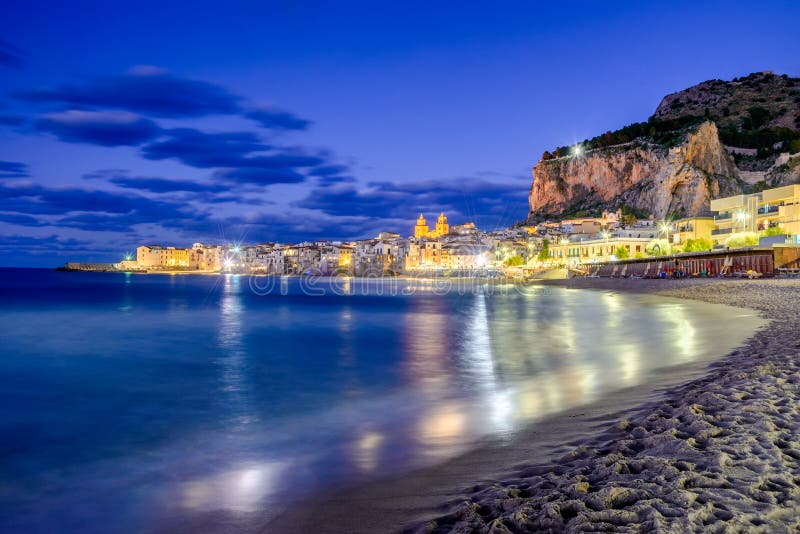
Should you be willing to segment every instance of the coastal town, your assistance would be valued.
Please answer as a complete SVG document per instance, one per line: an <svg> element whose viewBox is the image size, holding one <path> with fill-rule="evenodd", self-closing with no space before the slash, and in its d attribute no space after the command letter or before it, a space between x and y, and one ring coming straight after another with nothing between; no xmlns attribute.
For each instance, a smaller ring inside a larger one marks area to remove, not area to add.
<svg viewBox="0 0 800 534"><path fill-rule="evenodd" d="M414 234L407 237L391 232L380 232L374 238L351 241L309 241L296 244L270 243L249 244L239 243L214 244L196 243L187 248L154 244L138 246L135 254L113 264L67 263L66 269L96 271L229 273L275 275L323 275L377 276L409 274L436 276L462 276L482 272L492 272L509 276L526 276L557 268L566 268L577 274L598 273L600 266L610 266L621 262L634 264L668 256L690 259L698 256L753 251L769 252L773 259L767 267L771 275L774 268L797 269L800 229L800 185L790 185L757 192L710 200L711 215L674 219L638 218L621 210L602 212L601 217L579 217L518 225L501 230L483 231L470 221L451 225L443 212L432 225L421 213L412 228ZM695 272L683 274L699 274L704 268L698 263Z"/></svg>

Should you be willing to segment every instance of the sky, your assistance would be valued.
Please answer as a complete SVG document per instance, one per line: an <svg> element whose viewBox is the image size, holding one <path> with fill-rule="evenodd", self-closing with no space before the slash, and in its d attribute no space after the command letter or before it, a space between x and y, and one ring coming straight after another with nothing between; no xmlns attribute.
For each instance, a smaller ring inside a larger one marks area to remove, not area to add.
<svg viewBox="0 0 800 534"><path fill-rule="evenodd" d="M438 2L407 0L400 2L205 1L63 2L0 0L0 266L58 266L67 261L118 261L141 244L250 243L374 237L381 230L410 235L419 212L433 222L443 210L453 225L471 220L487 231L508 226L526 217L532 168L544 151L649 118L663 96L711 78L728 79L763 70L800 75L800 2L755 2Z"/></svg>

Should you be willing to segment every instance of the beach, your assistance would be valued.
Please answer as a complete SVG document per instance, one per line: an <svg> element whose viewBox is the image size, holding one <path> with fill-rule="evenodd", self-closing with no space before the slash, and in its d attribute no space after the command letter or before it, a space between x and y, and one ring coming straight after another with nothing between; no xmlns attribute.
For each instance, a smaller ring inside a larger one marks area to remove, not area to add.
<svg viewBox="0 0 800 534"><path fill-rule="evenodd" d="M418 532L529 531L749 531L782 532L796 529L800 502L800 417L796 410L800 397L798 322L797 305L800 289L799 280L642 280L578 279L547 282L561 286L622 292L640 292L728 305L761 315L768 322L742 346L715 363L675 369L641 387L619 391L591 405L537 423L507 441L492 441L447 463L367 485L291 509L269 525L264 531L314 530L348 532L412 531Z"/></svg>

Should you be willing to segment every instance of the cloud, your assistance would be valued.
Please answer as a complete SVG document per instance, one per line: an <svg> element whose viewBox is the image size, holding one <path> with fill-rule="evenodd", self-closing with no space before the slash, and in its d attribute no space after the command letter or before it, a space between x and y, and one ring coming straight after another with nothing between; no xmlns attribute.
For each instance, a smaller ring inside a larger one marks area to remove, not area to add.
<svg viewBox="0 0 800 534"><path fill-rule="evenodd" d="M0 160L0 178L19 178L28 177L27 165L19 162L5 161Z"/></svg>
<svg viewBox="0 0 800 534"><path fill-rule="evenodd" d="M161 131L157 124L150 120L128 112L112 111L97 111L70 110L62 112L47 114L37 120L35 126L38 131L51 133L63 141L75 143L89 143L104 146L136 146L156 137Z"/></svg>
<svg viewBox="0 0 800 534"><path fill-rule="evenodd" d="M367 230L370 234L374 228L366 227L363 219L355 217L330 217L323 215L311 218L287 213L281 214L256 212L256 214L220 218L208 217L186 222L183 227L184 231L213 242L215 236L222 241L243 241L249 243L270 242L295 243L311 239L336 239L363 234ZM221 229L224 229L224 235L220 235Z"/></svg>
<svg viewBox="0 0 800 534"><path fill-rule="evenodd" d="M73 250L77 248L88 249L95 244L91 241L65 237L53 234L48 236L1 235L0 236L0 251L17 253L21 250L28 252L38 252L46 254L58 251Z"/></svg>
<svg viewBox="0 0 800 534"><path fill-rule="evenodd" d="M182 202L176 202L152 199L147 197L128 193L122 194L106 191L77 188L50 188L31 183L14 185L0 184L0 205L5 212L34 216L56 216L60 217L52 221L54 225L79 227L88 230L113 231L127 231L133 225L145 222L164 224L195 218L200 215L195 209Z"/></svg>
<svg viewBox="0 0 800 534"><path fill-rule="evenodd" d="M259 123L265 128L279 130L305 130L309 128L312 123L309 120L303 119L287 111L271 107L261 107L245 112L244 116Z"/></svg>
<svg viewBox="0 0 800 534"><path fill-rule="evenodd" d="M184 192L195 193L220 193L229 191L230 187L226 185L182 180L175 180L156 177L145 177L131 176L127 171L119 169L108 169L86 174L82 178L94 180L99 179L123 188L161 194L166 193Z"/></svg>
<svg viewBox="0 0 800 534"><path fill-rule="evenodd" d="M220 169L214 173L215 178L221 180L228 182L248 183L252 184L267 185L282 183L287 184L304 182L306 177L290 167L278 168L241 167L242 168L224 169Z"/></svg>
<svg viewBox="0 0 800 534"><path fill-rule="evenodd" d="M32 216L18 213L0 213L0 222L22 226L35 227L45 225L40 220Z"/></svg>
<svg viewBox="0 0 800 534"><path fill-rule="evenodd" d="M330 164L316 167L308 172L309 176L315 176L319 185L331 185L343 183L352 183L356 181L355 178L347 174L350 170L347 166L336 164Z"/></svg>
<svg viewBox="0 0 800 534"><path fill-rule="evenodd" d="M371 182L365 189L349 184L338 184L314 188L303 200L293 203L296 207L317 210L332 216L359 216L380 219L400 219L412 221L419 212L433 216L443 211L450 216L452 222L472 220L485 229L505 226L524 218L528 191L514 182L492 182L475 178L466 178L458 180L438 181L431 180L406 183L388 182Z"/></svg>
<svg viewBox="0 0 800 534"><path fill-rule="evenodd" d="M63 233L47 235L23 235L23 230L15 234L0 234L0 265L29 266L46 267L51 268L66 261L93 261L102 262L119 261L126 250L130 251L135 244L129 237L118 240L112 244L88 239L80 239L63 235ZM26 295L19 294L19 298L26 299Z"/></svg>
<svg viewBox="0 0 800 534"><path fill-rule="evenodd" d="M176 77L161 69L150 66L139 66L132 69L126 75L100 78L81 85L62 85L57 88L27 91L16 94L18 98L33 102L120 109L154 116L176 118L197 117L215 114L234 114L240 112L240 98L220 86L206 82Z"/></svg>
<svg viewBox="0 0 800 534"><path fill-rule="evenodd" d="M311 155L297 149L273 147L262 142L256 134L249 132L206 133L195 129L181 128L168 131L169 137L142 146L142 155L147 159L154 160L175 159L189 166L200 168L216 168L215 179L224 181L265 185L279 183L298 183L305 180L305 175L302 171L326 164L325 155Z"/></svg>
<svg viewBox="0 0 800 534"><path fill-rule="evenodd" d="M7 41L0 38L0 66L11 68L19 69L23 68L24 63L23 60L23 55L22 51Z"/></svg>
<svg viewBox="0 0 800 534"><path fill-rule="evenodd" d="M146 159L155 160L176 159L189 166L200 168L226 167L239 166L246 156L255 152L269 151L270 146L263 143L254 132L245 132L207 133L195 129L185 128L180 128L167 131L168 138L145 145L142 149L142 154Z"/></svg>

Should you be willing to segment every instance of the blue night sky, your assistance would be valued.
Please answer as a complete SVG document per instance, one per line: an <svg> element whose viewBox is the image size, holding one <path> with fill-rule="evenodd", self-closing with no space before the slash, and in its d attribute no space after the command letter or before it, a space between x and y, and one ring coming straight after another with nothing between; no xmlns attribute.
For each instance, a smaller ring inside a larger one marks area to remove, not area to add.
<svg viewBox="0 0 800 534"><path fill-rule="evenodd" d="M373 236L383 229L408 234L419 211L430 218L445 210L453 224L472 220L485 230L506 226L525 217L531 169L543 151L648 118L664 95L711 78L727 79L766 69L797 76L800 72L800 3L796 2L478 2L168 2L56 2L0 0L0 265L57 266L66 260L115 261L144 242L188 247L193 242L290 242L316 238L343 239Z"/></svg>

